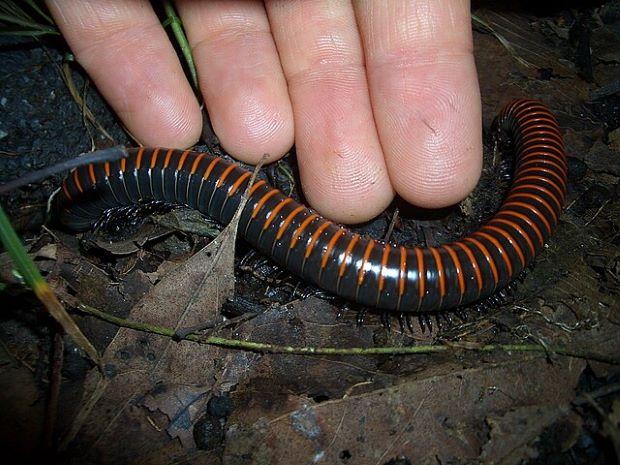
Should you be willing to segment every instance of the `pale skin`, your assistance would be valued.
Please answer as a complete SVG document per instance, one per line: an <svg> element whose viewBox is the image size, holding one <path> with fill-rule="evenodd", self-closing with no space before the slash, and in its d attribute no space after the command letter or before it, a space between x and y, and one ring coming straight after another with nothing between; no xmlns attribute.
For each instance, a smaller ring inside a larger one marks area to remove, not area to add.
<svg viewBox="0 0 620 465"><path fill-rule="evenodd" d="M255 164L267 152L272 162L285 154L295 142L303 190L310 205L331 220L353 224L373 218L387 207L396 193L414 205L436 209L458 203L473 189L480 175L482 157L480 96L473 54L469 0L346 1L342 0L221 0L177 0L175 4L192 48L202 94L215 131L224 149L239 160ZM134 137L145 146L189 147L198 141L203 123L200 108L178 58L148 0L46 0L51 12L77 59Z"/></svg>

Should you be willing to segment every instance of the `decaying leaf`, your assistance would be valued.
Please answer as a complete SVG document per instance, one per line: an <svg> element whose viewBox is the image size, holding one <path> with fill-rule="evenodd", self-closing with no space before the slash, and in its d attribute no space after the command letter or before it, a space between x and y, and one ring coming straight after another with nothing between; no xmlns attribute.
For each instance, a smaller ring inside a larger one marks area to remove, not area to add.
<svg viewBox="0 0 620 465"><path fill-rule="evenodd" d="M170 398L178 397L178 393L193 389L201 400L191 404L196 411L202 410L214 377L214 361L220 349L192 344L185 341L175 342L169 339L121 328L107 348L103 356L104 377L93 371L90 377L90 390L85 397L84 405L65 441L66 445L79 434L80 443L89 445L88 454L98 453L104 448L109 456L122 456L125 445L115 435L117 426L127 421L143 421L145 412L140 410L140 399L151 393L150 409L158 409L170 415L173 426L169 431L175 436L181 436L186 443L191 435L191 422L186 424L174 423L174 409L170 408ZM218 314L222 302L234 292L233 264L237 220L229 225L207 246L176 268L168 272L130 312L130 318L180 330L198 325L214 324L221 320ZM162 386L170 386L166 396L152 396ZM134 440L142 441L147 439L142 429ZM160 440L170 440L164 435ZM180 408L185 409L186 405L181 403Z"/></svg>

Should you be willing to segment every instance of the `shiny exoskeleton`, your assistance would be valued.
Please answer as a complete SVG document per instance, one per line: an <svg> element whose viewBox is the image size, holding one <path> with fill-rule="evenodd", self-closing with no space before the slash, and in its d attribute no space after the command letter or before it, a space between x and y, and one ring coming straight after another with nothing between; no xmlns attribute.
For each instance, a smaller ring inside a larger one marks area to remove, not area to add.
<svg viewBox="0 0 620 465"><path fill-rule="evenodd" d="M517 100L506 106L496 120L496 125L512 139L516 163L513 183L501 207L494 217L475 232L455 242L435 247L404 247L360 236L326 219L260 180L250 188L248 201L241 215L238 231L253 246L292 272L333 293L368 306L405 313L422 313L457 307L491 295L517 277L542 249L555 227L565 199L567 179L567 161L562 138L556 119L543 104L530 100ZM106 209L155 200L187 205L225 224L232 219L250 179L250 172L233 163L206 153L159 148L129 150L129 157L115 162L85 165L73 171L64 182L57 203L61 223L76 231L90 228Z"/></svg>

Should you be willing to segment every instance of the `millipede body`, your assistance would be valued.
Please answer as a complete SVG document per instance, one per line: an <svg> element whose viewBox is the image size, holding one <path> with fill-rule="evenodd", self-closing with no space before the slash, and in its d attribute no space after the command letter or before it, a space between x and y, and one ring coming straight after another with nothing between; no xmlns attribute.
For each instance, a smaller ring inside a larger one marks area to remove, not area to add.
<svg viewBox="0 0 620 465"><path fill-rule="evenodd" d="M559 127L552 113L541 103L531 100L518 100L506 105L494 123L511 138L516 157L513 183L499 211L477 231L457 241L436 247L404 247L360 236L326 219L260 180L252 185L238 225L239 234L260 251L294 273L335 294L368 306L404 313L425 313L458 307L491 295L517 277L542 249L555 228L565 199L567 179L567 160ZM62 191L56 198L60 223L74 230L90 229L105 210L155 200L188 206L224 224L231 220L250 181L250 172L233 163L207 153L158 148L152 149L129 149L129 156L118 161L85 165L72 171L62 185Z"/></svg>

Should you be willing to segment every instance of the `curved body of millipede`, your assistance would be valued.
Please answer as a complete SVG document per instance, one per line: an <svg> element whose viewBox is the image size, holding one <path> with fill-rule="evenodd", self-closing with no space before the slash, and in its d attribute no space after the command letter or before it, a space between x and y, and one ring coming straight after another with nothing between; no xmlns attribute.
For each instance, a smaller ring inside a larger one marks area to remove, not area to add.
<svg viewBox="0 0 620 465"><path fill-rule="evenodd" d="M238 231L253 246L292 272L335 294L365 305L407 314L430 312L457 307L491 295L511 282L538 254L554 230L565 199L567 179L567 162L563 142L557 122L551 112L538 101L518 100L506 106L496 120L496 125L512 139L516 160L513 183L501 207L494 217L476 231L460 240L437 247L403 247L359 236L327 220L260 180L249 189L247 202L241 214ZM230 162L206 153L168 149L129 149L129 156L119 161L86 165L72 171L63 184L57 203L61 223L76 231L90 228L106 209L155 200L186 205L225 224L231 220L250 181L250 172Z"/></svg>

